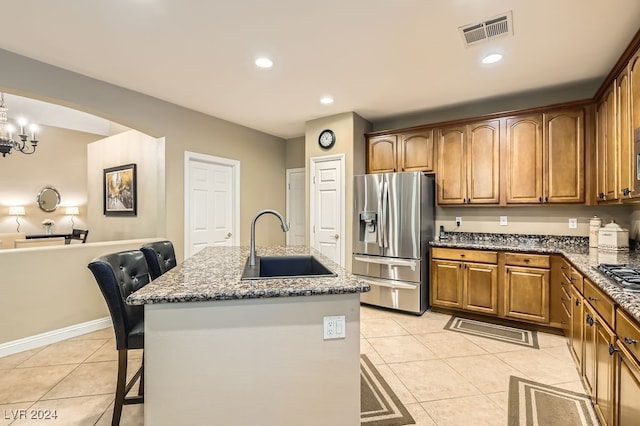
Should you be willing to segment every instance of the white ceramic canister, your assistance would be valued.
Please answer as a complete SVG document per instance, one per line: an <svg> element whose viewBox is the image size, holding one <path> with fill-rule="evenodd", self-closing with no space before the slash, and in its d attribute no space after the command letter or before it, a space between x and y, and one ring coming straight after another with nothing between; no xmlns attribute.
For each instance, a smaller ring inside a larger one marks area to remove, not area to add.
<svg viewBox="0 0 640 426"><path fill-rule="evenodd" d="M598 247L599 231L602 225L602 219L596 216L594 216L589 223L589 247L596 248Z"/></svg>

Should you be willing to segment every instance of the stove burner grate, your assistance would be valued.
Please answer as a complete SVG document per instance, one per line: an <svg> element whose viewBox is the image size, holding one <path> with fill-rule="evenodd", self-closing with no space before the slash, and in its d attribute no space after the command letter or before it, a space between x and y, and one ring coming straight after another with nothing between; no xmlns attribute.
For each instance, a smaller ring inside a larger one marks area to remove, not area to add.
<svg viewBox="0 0 640 426"><path fill-rule="evenodd" d="M640 267L635 267L624 264L599 264L597 269L612 280L625 291L632 292L640 292Z"/></svg>

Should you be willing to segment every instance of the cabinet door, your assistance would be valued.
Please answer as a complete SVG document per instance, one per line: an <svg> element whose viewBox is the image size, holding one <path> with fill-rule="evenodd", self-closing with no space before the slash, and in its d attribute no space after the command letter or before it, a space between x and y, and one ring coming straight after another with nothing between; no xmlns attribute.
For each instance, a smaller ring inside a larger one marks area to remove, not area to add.
<svg viewBox="0 0 640 426"><path fill-rule="evenodd" d="M431 304L435 306L454 308L462 308L463 277L462 262L438 260L432 260L431 300Z"/></svg>
<svg viewBox="0 0 640 426"><path fill-rule="evenodd" d="M395 172L397 163L396 152L396 146L397 136L392 135L390 136L380 136L370 138L367 143L367 173L378 173Z"/></svg>
<svg viewBox="0 0 640 426"><path fill-rule="evenodd" d="M506 119L506 171L505 182L506 202L510 204L519 203L542 203L543 179L543 171L542 162L543 158L542 143L542 133L541 129L542 119L540 115L514 117Z"/></svg>
<svg viewBox="0 0 640 426"><path fill-rule="evenodd" d="M604 425L613 425L614 403L614 378L615 358L613 355L613 351L615 340L615 335L601 319L597 316L595 326L596 330L595 339L596 350L595 383L595 390L594 401L596 410L600 416Z"/></svg>
<svg viewBox="0 0 640 426"><path fill-rule="evenodd" d="M466 145L467 169L467 203L474 204L499 204L499 164L500 124L499 120L495 120L468 125L468 139Z"/></svg>
<svg viewBox="0 0 640 426"><path fill-rule="evenodd" d="M464 295L463 308L467 310L472 311L495 315L498 313L498 297L497 292L498 288L497 269L497 265L493 265L477 263L463 263L464 278L463 295Z"/></svg>
<svg viewBox="0 0 640 426"><path fill-rule="evenodd" d="M605 117L605 130L606 136L605 141L606 151L608 154L606 158L606 187L605 200L619 200L618 191L618 171L617 158L618 148L616 140L616 114L615 91L613 87L604 97Z"/></svg>
<svg viewBox="0 0 640 426"><path fill-rule="evenodd" d="M628 198L634 188L631 173L632 173L633 147L631 138L629 114L629 76L626 69L620 75L616 81L617 85L616 94L617 92L617 130L618 152L618 171L619 193L619 198Z"/></svg>
<svg viewBox="0 0 640 426"><path fill-rule="evenodd" d="M549 290L549 269L530 268L510 266L505 266L505 299L504 301L506 317L542 323L548 323L549 319L549 304L548 300Z"/></svg>
<svg viewBox="0 0 640 426"><path fill-rule="evenodd" d="M640 144L640 52L639 50L629 63L629 82L630 88L629 106L630 128L632 143L632 147ZM632 149L633 157L631 163L631 170L633 186L634 190L631 194L632 197L640 197L640 179L638 179L640 168L637 166L640 159L636 156L640 153Z"/></svg>
<svg viewBox="0 0 640 426"><path fill-rule="evenodd" d="M544 202L555 203L573 203L584 202L584 111L581 109L544 113L544 198Z"/></svg>
<svg viewBox="0 0 640 426"><path fill-rule="evenodd" d="M583 304L583 299L581 295L575 287L571 286L571 313L570 342L570 349L572 350L577 366L579 372L583 375L583 368L584 348L583 344L584 340L585 316Z"/></svg>
<svg viewBox="0 0 640 426"><path fill-rule="evenodd" d="M437 198L438 204L465 204L467 200L466 185L465 150L466 130L466 126L459 126L441 129L438 134Z"/></svg>
<svg viewBox="0 0 640 426"><path fill-rule="evenodd" d="M607 168L607 157L614 154L607 152L607 143L606 141L607 135L606 131L607 127L607 108L606 99L597 104L596 109L596 174L597 178L596 187L596 197L599 202L605 201L607 192L607 173L610 173Z"/></svg>
<svg viewBox="0 0 640 426"><path fill-rule="evenodd" d="M628 352L624 348L622 344L618 345L620 351L618 356L616 394L617 392L617 412L618 425L632 425L637 423L640 418L640 372L639 367Z"/></svg>
<svg viewBox="0 0 640 426"><path fill-rule="evenodd" d="M421 132L402 134L399 135L398 156L399 171L410 172L417 171L430 172L434 170L434 165L433 161L434 155L434 151L433 130L429 129Z"/></svg>

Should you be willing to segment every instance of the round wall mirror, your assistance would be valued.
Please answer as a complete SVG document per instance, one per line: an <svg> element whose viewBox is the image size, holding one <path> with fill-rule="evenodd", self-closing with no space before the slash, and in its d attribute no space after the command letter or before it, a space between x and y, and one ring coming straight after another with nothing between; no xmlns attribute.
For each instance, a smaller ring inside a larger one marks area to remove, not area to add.
<svg viewBox="0 0 640 426"><path fill-rule="evenodd" d="M48 186L42 189L38 194L37 198L37 202L40 209L46 212L51 212L56 210L59 205L61 200L60 194L54 187Z"/></svg>

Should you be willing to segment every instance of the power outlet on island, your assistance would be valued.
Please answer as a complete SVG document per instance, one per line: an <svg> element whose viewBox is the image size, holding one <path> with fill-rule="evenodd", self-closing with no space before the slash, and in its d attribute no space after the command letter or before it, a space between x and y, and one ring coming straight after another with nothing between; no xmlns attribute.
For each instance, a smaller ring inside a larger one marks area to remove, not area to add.
<svg viewBox="0 0 640 426"><path fill-rule="evenodd" d="M346 326L346 321L344 315L340 316L330 316L324 317L324 340L345 338L346 336L345 330Z"/></svg>

